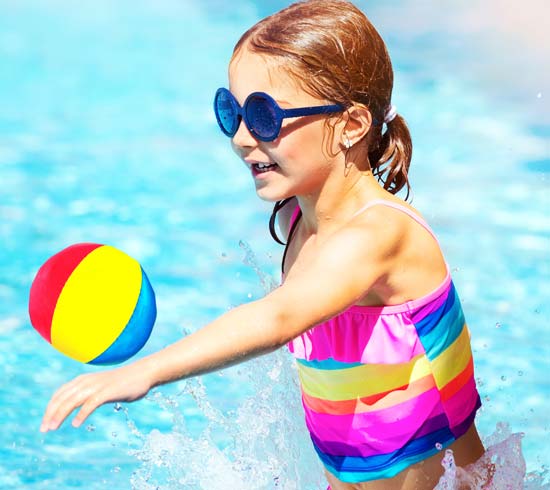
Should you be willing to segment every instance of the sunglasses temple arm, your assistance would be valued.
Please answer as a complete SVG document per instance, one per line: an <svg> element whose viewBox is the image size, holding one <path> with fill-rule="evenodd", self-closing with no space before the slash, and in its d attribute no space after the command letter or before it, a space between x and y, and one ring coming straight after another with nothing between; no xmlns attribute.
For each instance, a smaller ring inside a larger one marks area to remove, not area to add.
<svg viewBox="0 0 550 490"><path fill-rule="evenodd" d="M286 109L281 109L281 113L284 118L287 118L303 116L313 115L329 113L338 112L344 110L343 106L339 105L327 105L325 106L321 106L300 108Z"/></svg>

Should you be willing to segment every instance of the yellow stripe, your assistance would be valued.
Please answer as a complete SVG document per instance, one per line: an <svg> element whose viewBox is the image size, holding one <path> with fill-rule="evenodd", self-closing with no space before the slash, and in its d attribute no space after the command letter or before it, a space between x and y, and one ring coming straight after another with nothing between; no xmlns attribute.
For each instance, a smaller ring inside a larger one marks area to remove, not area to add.
<svg viewBox="0 0 550 490"><path fill-rule="evenodd" d="M462 332L450 346L435 359L432 362L432 368L435 380L439 390L446 385L465 369L472 355L471 352L469 332L465 324Z"/></svg>
<svg viewBox="0 0 550 490"><path fill-rule="evenodd" d="M313 397L334 401L348 400L365 397L399 388L430 374L430 364L424 353L420 354L407 363L395 364L368 364L346 369L330 370L320 370L298 364L298 372L304 392Z"/></svg>
<svg viewBox="0 0 550 490"><path fill-rule="evenodd" d="M82 362L89 362L105 351L114 341L126 326L133 312L140 293L142 277L141 267L137 261L120 251L110 246L102 246L89 253L72 273L60 294L52 320L52 344L59 350L72 358Z"/></svg>

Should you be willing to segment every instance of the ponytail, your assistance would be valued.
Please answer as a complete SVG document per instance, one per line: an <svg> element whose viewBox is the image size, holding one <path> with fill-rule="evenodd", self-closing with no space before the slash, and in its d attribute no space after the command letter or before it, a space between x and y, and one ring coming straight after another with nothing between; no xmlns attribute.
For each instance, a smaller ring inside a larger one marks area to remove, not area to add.
<svg viewBox="0 0 550 490"><path fill-rule="evenodd" d="M369 159L373 174L383 186L387 190L392 194L396 194L404 187L406 187L406 193L405 200L409 199L410 191L410 185L408 177L408 170L411 162L412 154L412 142L410 133L404 118L397 114L390 122L386 123L386 130L381 136L378 144L374 149L369 152Z"/></svg>

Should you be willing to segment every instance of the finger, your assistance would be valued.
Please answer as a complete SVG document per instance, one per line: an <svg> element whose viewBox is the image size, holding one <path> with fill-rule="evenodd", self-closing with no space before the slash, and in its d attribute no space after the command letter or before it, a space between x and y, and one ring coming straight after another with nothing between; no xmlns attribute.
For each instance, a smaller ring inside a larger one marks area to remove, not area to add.
<svg viewBox="0 0 550 490"><path fill-rule="evenodd" d="M49 401L43 416L42 421L40 427L40 432L46 432L51 429L54 429L55 424L53 422L54 417L57 411L59 406L68 395L67 389L63 389L56 392Z"/></svg>
<svg viewBox="0 0 550 490"><path fill-rule="evenodd" d="M87 418L93 411L106 402L107 401L99 396L94 396L87 399L85 403L82 404L82 406L75 417L72 422L73 427L79 427Z"/></svg>
<svg viewBox="0 0 550 490"><path fill-rule="evenodd" d="M84 377L80 376L76 378L60 387L52 396L50 400L46 409L46 414L53 412L54 407L73 393L83 382L83 378Z"/></svg>
<svg viewBox="0 0 550 490"><path fill-rule="evenodd" d="M40 430L46 432L49 428L52 420L57 411L59 406L65 402L78 388L78 386L83 380L76 378L58 389L51 398L48 404L44 414Z"/></svg>
<svg viewBox="0 0 550 490"><path fill-rule="evenodd" d="M43 433L49 430L56 430L73 410L83 403L90 393L90 388L87 387L87 378L80 377L65 385L56 392L50 401L46 410L40 429Z"/></svg>

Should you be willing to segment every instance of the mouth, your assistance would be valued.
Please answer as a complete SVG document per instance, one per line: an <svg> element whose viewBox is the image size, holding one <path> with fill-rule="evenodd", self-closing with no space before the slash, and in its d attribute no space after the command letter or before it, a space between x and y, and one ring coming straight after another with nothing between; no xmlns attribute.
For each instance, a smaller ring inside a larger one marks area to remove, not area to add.
<svg viewBox="0 0 550 490"><path fill-rule="evenodd" d="M276 169L279 168L278 164L274 163L269 163L257 162L250 165L254 176L263 174Z"/></svg>

